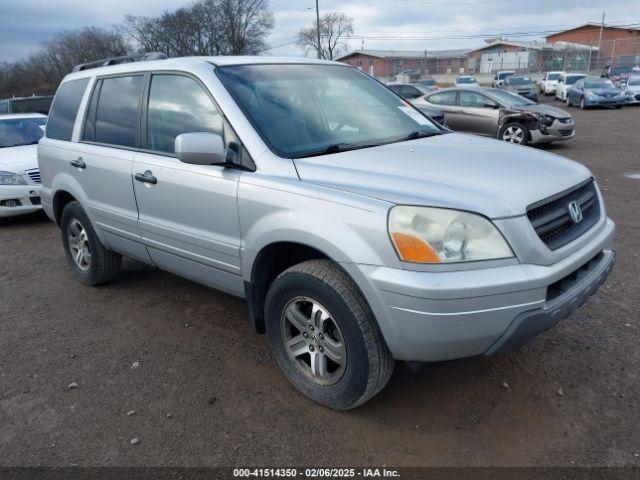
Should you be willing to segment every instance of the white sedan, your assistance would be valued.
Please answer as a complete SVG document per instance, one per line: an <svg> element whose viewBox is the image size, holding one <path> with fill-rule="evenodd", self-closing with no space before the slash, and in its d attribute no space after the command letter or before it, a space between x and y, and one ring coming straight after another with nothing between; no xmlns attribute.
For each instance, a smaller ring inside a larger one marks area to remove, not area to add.
<svg viewBox="0 0 640 480"><path fill-rule="evenodd" d="M480 84L474 76L470 75L458 75L454 83L455 86L474 87L478 87L481 85Z"/></svg>
<svg viewBox="0 0 640 480"><path fill-rule="evenodd" d="M47 120L46 115L25 113L19 114L0 115L0 217L6 217L36 212L42 208L40 201L41 182L37 158L37 143L43 135Z"/></svg>
<svg viewBox="0 0 640 480"><path fill-rule="evenodd" d="M546 73L540 83L541 87L541 90L544 95L550 95L555 94L558 81L561 75L566 73L562 71L551 71Z"/></svg>
<svg viewBox="0 0 640 480"><path fill-rule="evenodd" d="M559 77L556 84L555 93L555 99L566 102L568 97L568 93L574 83L581 79L587 77L587 74L575 73L562 73Z"/></svg>

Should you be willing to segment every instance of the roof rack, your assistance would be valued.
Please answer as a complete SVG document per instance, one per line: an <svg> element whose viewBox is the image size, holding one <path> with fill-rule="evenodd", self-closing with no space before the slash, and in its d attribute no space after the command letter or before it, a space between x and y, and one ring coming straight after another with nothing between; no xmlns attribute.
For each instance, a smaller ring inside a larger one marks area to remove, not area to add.
<svg viewBox="0 0 640 480"><path fill-rule="evenodd" d="M142 54L130 55L115 57L79 64L73 67L72 72L76 72L100 67L132 62L156 60L168 59L166 54L159 52L151 52Z"/></svg>

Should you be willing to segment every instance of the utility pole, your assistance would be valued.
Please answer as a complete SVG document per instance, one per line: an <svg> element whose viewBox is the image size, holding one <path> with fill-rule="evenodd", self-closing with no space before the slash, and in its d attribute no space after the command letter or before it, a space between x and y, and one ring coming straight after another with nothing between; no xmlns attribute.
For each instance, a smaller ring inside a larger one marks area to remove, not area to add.
<svg viewBox="0 0 640 480"><path fill-rule="evenodd" d="M601 24L599 33L598 48L598 59L600 60L602 57L602 49L601 51L602 43L602 38L604 26L605 18L605 12L603 11L601 20ZM599 68L603 68L603 65L599 65Z"/></svg>
<svg viewBox="0 0 640 480"><path fill-rule="evenodd" d="M316 10L317 30L317 44L318 48L317 53L317 58L320 59L321 57L321 51L320 30L320 22L319 7L318 0L315 1L316 6Z"/></svg>

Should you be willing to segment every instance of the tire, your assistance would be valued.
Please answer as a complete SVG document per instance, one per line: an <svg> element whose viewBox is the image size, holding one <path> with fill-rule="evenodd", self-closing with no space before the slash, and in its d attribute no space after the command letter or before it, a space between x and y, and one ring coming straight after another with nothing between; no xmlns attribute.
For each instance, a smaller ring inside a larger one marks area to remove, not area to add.
<svg viewBox="0 0 640 480"><path fill-rule="evenodd" d="M584 97L581 97L580 102L580 107L582 110L586 110L587 108L586 103L585 105Z"/></svg>
<svg viewBox="0 0 640 480"><path fill-rule="evenodd" d="M524 125L518 122L512 122L503 126L500 130L498 135L498 139L511 143L522 145L527 145L529 141L530 135L528 128Z"/></svg>
<svg viewBox="0 0 640 480"><path fill-rule="evenodd" d="M360 406L378 393L387 383L393 371L394 361L386 345L372 312L355 284L335 263L327 260L310 260L291 267L278 276L269 288L265 304L265 321L268 338L275 357L284 374L296 389L314 401L336 410L347 410ZM310 363L315 359L323 366L313 370ZM311 317L316 320L311 328ZM342 360L334 363L333 358Z"/></svg>
<svg viewBox="0 0 640 480"><path fill-rule="evenodd" d="M116 278L120 270L121 262L121 255L115 252L106 249L102 244L96 234L87 215L78 202L72 201L65 206L62 213L60 222L62 238L65 253L77 279L86 285L95 286L107 283Z"/></svg>
<svg viewBox="0 0 640 480"><path fill-rule="evenodd" d="M567 107L571 107L572 105L571 101L569 96L568 95L565 102Z"/></svg>

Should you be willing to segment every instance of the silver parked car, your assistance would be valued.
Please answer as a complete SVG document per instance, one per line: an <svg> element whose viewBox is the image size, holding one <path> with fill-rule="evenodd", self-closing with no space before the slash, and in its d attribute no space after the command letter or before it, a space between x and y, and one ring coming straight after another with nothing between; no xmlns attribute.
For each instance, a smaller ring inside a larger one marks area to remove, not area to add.
<svg viewBox="0 0 640 480"><path fill-rule="evenodd" d="M344 64L297 58L231 57L178 58L80 69L64 78L54 100L45 136L38 145L44 211L60 225L63 247L76 278L89 286L114 281L124 255L246 299L257 332L266 332L276 360L291 383L311 399L336 409L352 409L376 395L390 379L395 359L427 362L510 352L575 311L606 280L614 261L614 224L608 217L596 182L587 167L555 155L472 136L449 133L372 78Z"/></svg>
<svg viewBox="0 0 640 480"><path fill-rule="evenodd" d="M424 105L440 108L444 112L446 125L455 131L485 135L518 144L536 144L567 140L575 137L575 124L570 114L564 110L550 105L538 104L519 95L502 89L486 88L447 88L420 98ZM423 106L416 102L416 106Z"/></svg>

